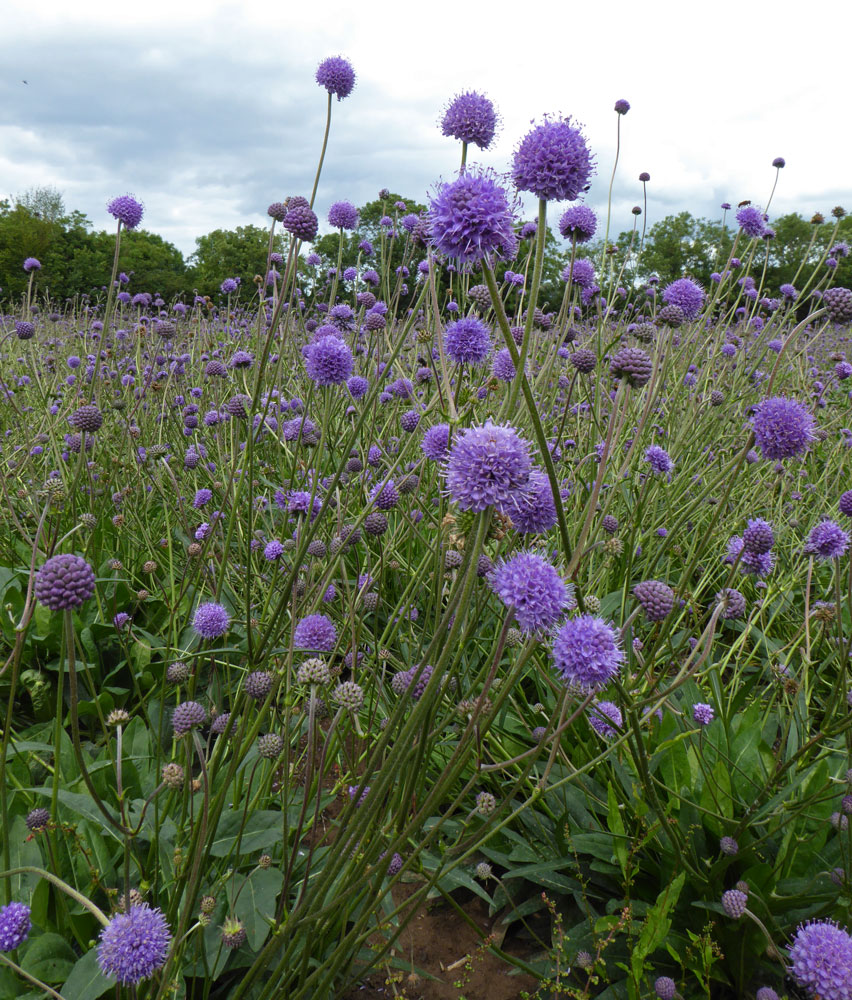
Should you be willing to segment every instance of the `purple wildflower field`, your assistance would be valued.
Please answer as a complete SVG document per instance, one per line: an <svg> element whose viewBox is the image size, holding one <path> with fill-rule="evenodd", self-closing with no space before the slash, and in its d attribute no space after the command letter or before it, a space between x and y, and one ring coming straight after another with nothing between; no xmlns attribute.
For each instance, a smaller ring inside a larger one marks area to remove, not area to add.
<svg viewBox="0 0 852 1000"><path fill-rule="evenodd" d="M4 701L0 763L0 997L271 1000L371 996L458 998L483 955L508 998L852 998L852 493L850 487L852 291L840 282L848 255L844 209L813 219L814 236L776 287L769 205L786 163L774 159L764 205L724 205L709 281L683 269L668 281L643 272L648 173L629 230L620 236L582 200L596 182L597 155L581 124L560 114L535 118L501 174L474 163L502 125L488 96L467 90L448 101L437 122L459 164L414 205L383 188L369 207L337 200L322 220L313 211L327 146L324 141L311 186L269 204L268 249L254 260L255 282L222 271L215 293L167 297L135 285L121 263L146 208L133 194L109 199L115 253L102 289L57 298L40 261L22 246L14 294L0 293L0 692ZM421 965L411 935L439 907L479 935L462 974ZM332 129L358 79L347 58L321 61L315 77ZM539 201L536 220L522 218L520 194ZM619 140L629 101L613 106Z"/></svg>

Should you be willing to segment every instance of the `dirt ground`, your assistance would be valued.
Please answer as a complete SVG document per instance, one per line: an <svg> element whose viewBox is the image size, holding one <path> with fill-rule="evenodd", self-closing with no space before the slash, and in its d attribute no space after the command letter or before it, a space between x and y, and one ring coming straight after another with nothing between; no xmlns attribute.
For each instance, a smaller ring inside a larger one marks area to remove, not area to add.
<svg viewBox="0 0 852 1000"><path fill-rule="evenodd" d="M469 1000L520 1000L523 990L534 996L539 981L520 972L489 951L481 938L451 906L438 901L421 908L398 940L396 951L410 965L407 970L391 969L389 974L398 980L390 983L388 971L375 971L343 995L340 1000ZM492 931L492 921L483 902L475 897L464 902L464 910L486 936ZM527 960L533 951L532 943L514 935L511 928L502 944L502 951ZM403 884L397 897L401 900L412 891ZM411 965L425 975L411 974Z"/></svg>

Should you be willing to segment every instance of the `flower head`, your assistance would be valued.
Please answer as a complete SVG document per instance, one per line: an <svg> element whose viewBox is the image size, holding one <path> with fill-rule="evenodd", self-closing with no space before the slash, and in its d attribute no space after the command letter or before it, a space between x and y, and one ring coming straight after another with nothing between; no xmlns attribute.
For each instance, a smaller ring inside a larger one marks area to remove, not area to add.
<svg viewBox="0 0 852 1000"><path fill-rule="evenodd" d="M340 201L332 204L328 213L328 220L330 225L334 228L346 229L349 230L354 229L358 226L359 214L357 208L348 201Z"/></svg>
<svg viewBox="0 0 852 1000"><path fill-rule="evenodd" d="M606 739L614 739L617 735L617 730L621 728L623 721L622 713L616 704L610 701L601 701L590 705L587 710L589 722L593 729L601 736Z"/></svg>
<svg viewBox="0 0 852 1000"><path fill-rule="evenodd" d="M559 232L565 239L575 239L577 243L586 243L594 236L597 225L597 221L594 211L584 204L569 206L559 220Z"/></svg>
<svg viewBox="0 0 852 1000"><path fill-rule="evenodd" d="M565 200L573 201L587 188L594 169L594 162L584 136L579 128L572 124L570 118L545 119L544 122L531 130L521 141L514 155L512 170L514 182L519 190L531 192L540 199L560 201Z"/></svg>
<svg viewBox="0 0 852 1000"><path fill-rule="evenodd" d="M0 908L0 952L12 951L21 945L27 938L31 928L30 909L27 905L14 901Z"/></svg>
<svg viewBox="0 0 852 1000"><path fill-rule="evenodd" d="M42 269L41 268L41 264L39 260L33 257L27 257L23 264L23 269L28 273Z"/></svg>
<svg viewBox="0 0 852 1000"><path fill-rule="evenodd" d="M336 96L339 101L351 94L355 84L355 72L350 62L346 58L335 56L324 59L318 66L315 76L316 82L330 94Z"/></svg>
<svg viewBox="0 0 852 1000"><path fill-rule="evenodd" d="M200 637L209 639L218 638L227 632L231 621L229 612L220 603L208 602L198 606L193 621L193 629Z"/></svg>
<svg viewBox="0 0 852 1000"><path fill-rule="evenodd" d="M821 560L839 559L849 548L850 536L836 522L829 520L824 520L812 529L805 547L806 551Z"/></svg>
<svg viewBox="0 0 852 1000"><path fill-rule="evenodd" d="M191 700L182 703L175 708L172 717L174 734L179 737L184 735L194 728L203 725L207 717L206 709L199 703Z"/></svg>
<svg viewBox="0 0 852 1000"><path fill-rule="evenodd" d="M328 617L320 614L313 614L303 618L297 623L294 633L294 644L295 648L329 652L333 650L337 640L337 632L335 626Z"/></svg>
<svg viewBox="0 0 852 1000"><path fill-rule="evenodd" d="M491 505L501 508L510 505L517 494L527 486L531 469L531 461L528 443L510 426L493 424L489 421L484 425L464 430L454 439L444 471L449 493L461 509L481 512Z"/></svg>
<svg viewBox="0 0 852 1000"><path fill-rule="evenodd" d="M650 445L645 453L645 459L650 465L652 470L656 475L663 476L663 475L670 476L675 464L666 450L656 445Z"/></svg>
<svg viewBox="0 0 852 1000"><path fill-rule="evenodd" d="M468 316L457 320L447 326L445 336L445 350L450 359L457 364L482 364L487 358L492 346L489 330L485 323L473 316Z"/></svg>
<svg viewBox="0 0 852 1000"><path fill-rule="evenodd" d="M753 206L744 206L737 211L736 216L737 221L743 231L748 237L759 238L763 236L766 230L766 225L763 214L759 209Z"/></svg>
<svg viewBox="0 0 852 1000"><path fill-rule="evenodd" d="M815 438L813 417L803 405L795 400L779 396L765 398L758 405L752 419L752 424L756 442L765 459L781 460L803 454Z"/></svg>
<svg viewBox="0 0 852 1000"><path fill-rule="evenodd" d="M499 565L492 576L491 583L492 588L506 607L513 610L522 631L533 632L553 625L571 603L572 591L552 565L541 556L531 552L521 552Z"/></svg>
<svg viewBox="0 0 852 1000"><path fill-rule="evenodd" d="M704 302L704 292L698 284L688 278L682 278L668 284L662 293L664 301L668 304L677 306L682 310L684 317L688 320L694 319L699 314Z"/></svg>
<svg viewBox="0 0 852 1000"><path fill-rule="evenodd" d="M455 181L439 185L434 197L430 198L429 223L433 244L439 252L463 267L473 266L491 253L502 259L513 259L517 251L517 238L514 231L515 208L507 193L497 182L491 172L469 169Z"/></svg>
<svg viewBox="0 0 852 1000"><path fill-rule="evenodd" d="M713 721L715 714L713 707L705 703L697 703L692 706L694 720L702 726L707 726Z"/></svg>
<svg viewBox="0 0 852 1000"><path fill-rule="evenodd" d="M450 429L448 424L440 423L431 427L424 433L421 444L421 448L425 456L434 461L439 461L445 458L448 452Z"/></svg>
<svg viewBox="0 0 852 1000"><path fill-rule="evenodd" d="M132 905L127 913L120 913L113 917L102 931L98 948L98 962L103 973L107 976L115 978L122 984L135 984L150 976L165 964L171 940L169 928L164 916L159 909L151 909L146 905Z"/></svg>
<svg viewBox="0 0 852 1000"><path fill-rule="evenodd" d="M516 497L512 506L503 511L510 515L514 529L520 534L542 533L549 530L557 523L557 514L551 484L546 474L539 469L534 469L530 474L528 484L521 494Z"/></svg>
<svg viewBox="0 0 852 1000"><path fill-rule="evenodd" d="M107 211L127 229L131 230L137 227L141 221L144 209L142 204L129 194L115 198L107 204Z"/></svg>
<svg viewBox="0 0 852 1000"><path fill-rule="evenodd" d="M442 134L456 139L465 143L477 145L480 149L488 149L494 138L498 123L498 116L493 104L488 98L474 91L462 93L453 98L445 110L441 123Z"/></svg>
<svg viewBox="0 0 852 1000"><path fill-rule="evenodd" d="M598 617L585 615L567 620L555 637L552 653L556 667L566 682L591 691L601 689L617 673L625 658L619 635L611 624Z"/></svg>
<svg viewBox="0 0 852 1000"><path fill-rule="evenodd" d="M824 1000L852 1000L852 939L846 930L827 920L800 925L796 932L790 951L791 971L800 984Z"/></svg>
<svg viewBox="0 0 852 1000"><path fill-rule="evenodd" d="M305 351L305 365L308 376L318 385L323 386L339 384L345 381L351 376L354 364L352 352L348 344L334 336L328 336L309 344Z"/></svg>
<svg viewBox="0 0 852 1000"><path fill-rule="evenodd" d="M51 610L68 610L78 608L95 594L95 575L91 566L81 557L71 554L59 554L48 559L36 574L34 587L36 599Z"/></svg>

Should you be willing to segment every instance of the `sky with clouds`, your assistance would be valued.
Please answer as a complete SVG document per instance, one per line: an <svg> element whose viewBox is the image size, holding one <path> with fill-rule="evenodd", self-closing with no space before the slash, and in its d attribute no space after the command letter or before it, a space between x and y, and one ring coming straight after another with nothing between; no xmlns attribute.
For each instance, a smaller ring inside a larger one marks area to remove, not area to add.
<svg viewBox="0 0 852 1000"><path fill-rule="evenodd" d="M313 80L317 64L328 55L345 55L356 69L357 85L350 98L333 104L331 134L316 205L322 223L329 203L345 199L363 205L384 186L423 203L436 181L457 171L461 149L438 128L443 106L462 90L487 93L499 110L503 127L489 152L471 149L471 160L506 172L516 143L544 113L569 115L582 125L599 166L586 202L604 215L616 146L615 100L625 98L632 108L621 121L621 147L613 193L613 233L632 226L631 208L643 199L638 173L648 171L648 225L680 210L716 219L721 201L765 204L774 180L773 158L786 158L769 214L827 212L838 203L852 211L852 135L846 115L844 51L852 24L849 4L827 0L812 17L798 7L796 22L784 18L783 5L762 0L718 0L712 6L657 0L595 4L544 2L469 4L446 0L417 4L376 0L372 3L155 0L127 7L108 0L42 0L37 4L3 0L0 33L0 199L48 184L62 191L67 208L83 210L97 228L113 228L104 204L117 195L131 192L146 205L143 225L191 254L197 236L215 229L267 223L266 206L291 194L310 194L325 125L326 95ZM564 205L550 208L549 220L554 226Z"/></svg>

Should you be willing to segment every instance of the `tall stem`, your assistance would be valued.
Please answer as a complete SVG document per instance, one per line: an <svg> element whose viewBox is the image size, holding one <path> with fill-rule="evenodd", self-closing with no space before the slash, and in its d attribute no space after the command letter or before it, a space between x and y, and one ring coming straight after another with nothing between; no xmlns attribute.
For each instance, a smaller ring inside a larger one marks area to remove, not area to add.
<svg viewBox="0 0 852 1000"><path fill-rule="evenodd" d="M330 91L328 95L327 112L327 117L323 141L320 156L310 199L310 206L312 209L314 203L327 146L330 128L332 104L332 95Z"/></svg>

